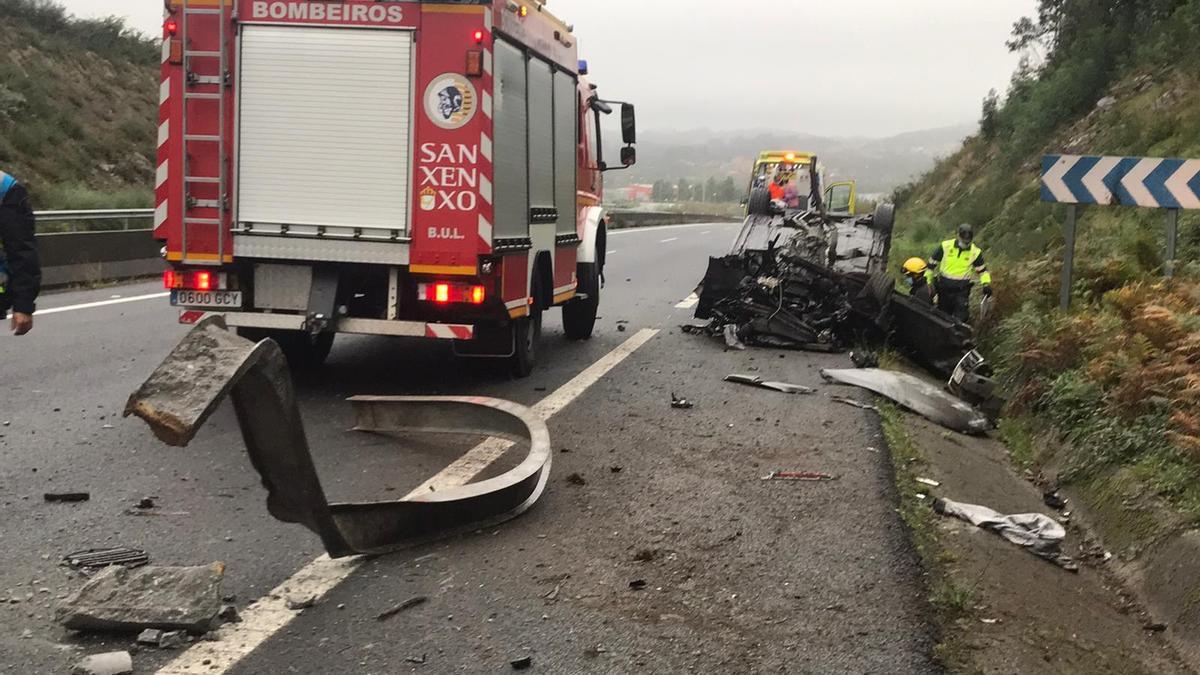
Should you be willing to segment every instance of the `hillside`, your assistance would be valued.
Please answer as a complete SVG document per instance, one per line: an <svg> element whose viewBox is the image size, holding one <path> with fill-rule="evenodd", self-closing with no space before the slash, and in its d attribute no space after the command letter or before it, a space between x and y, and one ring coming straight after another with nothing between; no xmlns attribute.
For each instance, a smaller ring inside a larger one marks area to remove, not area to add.
<svg viewBox="0 0 1200 675"><path fill-rule="evenodd" d="M118 19L82 20L69 17L59 5L43 0L0 0L0 113L0 167L17 176L30 187L37 209L150 206L154 167L154 143L157 114L158 50L153 42L127 30Z"/></svg>
<svg viewBox="0 0 1200 675"><path fill-rule="evenodd" d="M974 125L961 126L913 132L886 138L843 138L779 131L755 130L733 131L694 130L669 132L648 130L639 136L639 164L631 171L615 176L618 180L639 183L651 183L660 179L674 182L680 178L699 179L733 177L740 186L747 179L753 160L762 150L788 148L818 153L834 179L856 179L865 193L885 193L930 169L938 159L948 156L961 146L962 140L976 129Z"/></svg>
<svg viewBox="0 0 1200 675"><path fill-rule="evenodd" d="M1200 157L1200 0L1042 0L1038 18L1019 23L1011 45L1019 50L1034 44L1047 56L1041 68L1025 67L1015 74L1006 98L985 103L980 133L919 181L896 192L901 211L893 256L925 255L960 222L974 222L996 278L997 311L982 329L984 348L998 366L1010 404L1004 430L1016 460L1035 474L1053 476L1083 491L1099 510L1106 536L1138 550L1200 520L1200 236L1195 212L1181 215L1179 277L1168 283L1161 279L1164 245L1163 211L1122 207L1090 207L1081 212L1073 307L1068 313L1056 310L1066 208L1040 202L1039 175L1042 154L1057 153ZM1133 516L1131 509L1152 513L1160 502L1179 512L1183 518Z"/></svg>

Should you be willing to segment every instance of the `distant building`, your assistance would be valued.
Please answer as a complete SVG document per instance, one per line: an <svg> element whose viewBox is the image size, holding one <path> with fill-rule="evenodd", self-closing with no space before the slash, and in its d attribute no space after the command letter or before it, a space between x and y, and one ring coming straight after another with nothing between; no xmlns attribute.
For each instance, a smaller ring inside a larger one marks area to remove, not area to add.
<svg viewBox="0 0 1200 675"><path fill-rule="evenodd" d="M630 202L649 202L652 197L653 186L648 184L635 184L627 187L621 188L614 190L619 201Z"/></svg>

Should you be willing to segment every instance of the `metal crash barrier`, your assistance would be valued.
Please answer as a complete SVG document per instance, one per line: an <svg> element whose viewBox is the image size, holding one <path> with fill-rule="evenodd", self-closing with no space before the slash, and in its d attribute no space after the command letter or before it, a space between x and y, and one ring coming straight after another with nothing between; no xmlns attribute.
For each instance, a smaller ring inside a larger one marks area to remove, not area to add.
<svg viewBox="0 0 1200 675"><path fill-rule="evenodd" d="M300 524L317 533L331 557L384 552L421 541L502 522L520 515L538 500L547 484L552 458L547 425L526 407L498 399L469 397L351 397L356 417L355 432L465 434L495 437L529 445L528 456L514 468L494 478L393 501L330 503L320 482L307 441L284 354L272 340L254 343L227 330L221 317L215 315L197 324L129 400L124 414L144 418L159 439L172 446L185 447L225 397L231 396L249 455L268 492L268 512L281 521Z"/></svg>

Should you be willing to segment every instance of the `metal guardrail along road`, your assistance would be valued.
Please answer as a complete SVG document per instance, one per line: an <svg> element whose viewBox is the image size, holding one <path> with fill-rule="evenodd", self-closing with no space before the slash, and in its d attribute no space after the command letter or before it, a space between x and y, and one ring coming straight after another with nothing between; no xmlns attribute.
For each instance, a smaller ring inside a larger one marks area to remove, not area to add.
<svg viewBox="0 0 1200 675"><path fill-rule="evenodd" d="M153 217L154 209L146 208L144 209L112 209L90 210L63 210L41 211L35 212L35 218L39 224L48 223L79 223L109 220L120 220L124 222L123 230L130 230L131 221L149 220ZM71 232L86 231L73 228L59 231Z"/></svg>

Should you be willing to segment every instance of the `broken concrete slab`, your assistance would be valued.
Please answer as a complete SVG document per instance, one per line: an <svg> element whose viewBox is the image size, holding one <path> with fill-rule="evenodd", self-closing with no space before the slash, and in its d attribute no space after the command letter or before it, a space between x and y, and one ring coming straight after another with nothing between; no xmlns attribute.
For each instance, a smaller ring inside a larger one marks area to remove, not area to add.
<svg viewBox="0 0 1200 675"><path fill-rule="evenodd" d="M122 675L133 672L132 657L129 652L111 652L86 657L74 666L71 671L72 675Z"/></svg>
<svg viewBox="0 0 1200 675"><path fill-rule="evenodd" d="M221 593L224 565L218 562L207 566L189 567L172 567L150 566L134 569L117 566L105 568L57 609L57 621L69 629L84 631L139 631L149 628L168 630L184 630L200 633L210 630L222 608Z"/></svg>
<svg viewBox="0 0 1200 675"><path fill-rule="evenodd" d="M821 370L822 376L829 380L866 389L886 397L900 405L944 427L967 434L982 435L991 427L985 415L970 405L946 392L937 386L909 374L881 369L850 369L846 370Z"/></svg>

